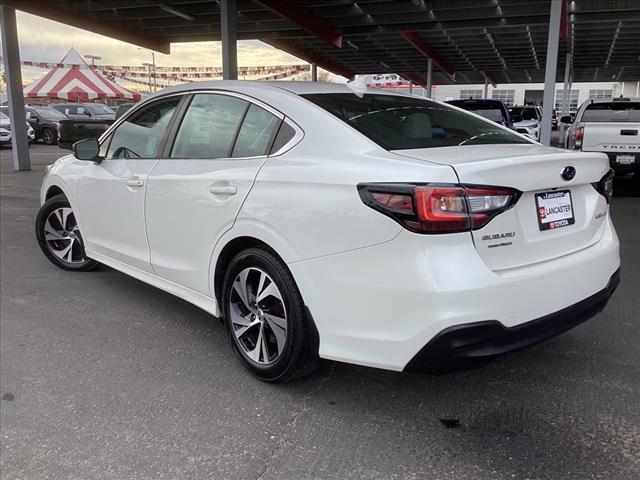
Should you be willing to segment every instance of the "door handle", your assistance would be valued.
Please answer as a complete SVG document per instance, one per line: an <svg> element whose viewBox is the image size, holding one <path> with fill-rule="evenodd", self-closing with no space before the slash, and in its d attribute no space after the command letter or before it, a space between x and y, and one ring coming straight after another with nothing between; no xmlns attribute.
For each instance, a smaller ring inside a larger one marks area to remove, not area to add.
<svg viewBox="0 0 640 480"><path fill-rule="evenodd" d="M127 186L134 187L141 187L144 185L144 181L138 177L132 177L128 179L125 182Z"/></svg>
<svg viewBox="0 0 640 480"><path fill-rule="evenodd" d="M218 195L235 195L237 192L237 187L232 185L215 185L210 187L209 191L213 194Z"/></svg>

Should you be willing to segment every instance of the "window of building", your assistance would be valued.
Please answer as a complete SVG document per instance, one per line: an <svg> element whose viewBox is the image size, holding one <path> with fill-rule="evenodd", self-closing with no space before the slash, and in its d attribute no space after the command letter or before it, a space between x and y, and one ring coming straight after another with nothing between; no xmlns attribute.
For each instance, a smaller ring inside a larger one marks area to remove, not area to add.
<svg viewBox="0 0 640 480"><path fill-rule="evenodd" d="M589 90L589 99L593 99L610 98L613 96L613 90L611 89L593 89Z"/></svg>
<svg viewBox="0 0 640 480"><path fill-rule="evenodd" d="M569 111L576 111L578 106L579 90L571 90L570 94L569 103ZM556 90L555 103L555 108L558 112L562 110L563 94L563 90Z"/></svg>
<svg viewBox="0 0 640 480"><path fill-rule="evenodd" d="M492 91L492 99L501 100L507 107L514 106L514 98L515 90L497 89Z"/></svg>
<svg viewBox="0 0 640 480"><path fill-rule="evenodd" d="M469 89L461 89L459 98L462 99L472 99L470 98L478 99L482 99L483 97L483 91L481 90Z"/></svg>

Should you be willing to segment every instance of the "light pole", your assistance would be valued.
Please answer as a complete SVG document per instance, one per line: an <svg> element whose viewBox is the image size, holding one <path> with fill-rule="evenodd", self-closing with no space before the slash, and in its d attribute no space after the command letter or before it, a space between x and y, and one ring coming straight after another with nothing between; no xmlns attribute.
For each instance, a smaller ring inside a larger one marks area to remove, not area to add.
<svg viewBox="0 0 640 480"><path fill-rule="evenodd" d="M100 56L92 55L86 54L88 55L83 55L83 57L91 60L91 63L92 67L95 66L95 62L96 60L100 60L103 58Z"/></svg>
<svg viewBox="0 0 640 480"><path fill-rule="evenodd" d="M152 86L151 79L151 73L153 65L154 64L146 62L142 64L148 68L149 86L149 93L152 93L151 86Z"/></svg>
<svg viewBox="0 0 640 480"><path fill-rule="evenodd" d="M152 51L141 47L138 47L139 50L145 50L152 55L152 62L151 64L147 63L149 62L142 64L146 66L151 65L150 69L153 68L153 82L154 92L158 91L157 90L156 70L155 57L155 52ZM149 76L150 77L149 84L149 91L151 94L151 72Z"/></svg>

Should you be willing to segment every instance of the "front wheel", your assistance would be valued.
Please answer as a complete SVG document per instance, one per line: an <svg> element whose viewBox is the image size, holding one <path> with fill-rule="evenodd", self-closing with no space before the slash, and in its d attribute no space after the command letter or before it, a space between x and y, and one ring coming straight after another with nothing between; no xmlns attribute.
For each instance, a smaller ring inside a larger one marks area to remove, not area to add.
<svg viewBox="0 0 640 480"><path fill-rule="evenodd" d="M47 145L54 145L57 141L57 136L53 129L48 128L44 128L41 133L42 138L43 142Z"/></svg>
<svg viewBox="0 0 640 480"><path fill-rule="evenodd" d="M99 264L95 261L86 257L83 242L74 213L66 197L61 194L53 197L44 203L38 213L36 220L36 236L40 247L47 258L55 265L65 270L80 271L92 270Z"/></svg>
<svg viewBox="0 0 640 480"><path fill-rule="evenodd" d="M272 382L283 382L309 374L318 364L316 328L308 316L300 293L290 272L283 261L266 248L258 247L244 250L234 257L226 271L222 299L225 324L234 350L245 366L261 380Z"/></svg>

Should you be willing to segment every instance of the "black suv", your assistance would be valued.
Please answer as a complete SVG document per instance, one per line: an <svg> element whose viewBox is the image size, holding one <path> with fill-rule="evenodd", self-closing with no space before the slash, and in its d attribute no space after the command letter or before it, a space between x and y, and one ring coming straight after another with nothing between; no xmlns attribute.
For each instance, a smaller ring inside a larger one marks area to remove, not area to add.
<svg viewBox="0 0 640 480"><path fill-rule="evenodd" d="M115 120L115 112L104 104L96 103L63 103L61 104L53 104L51 107L66 115L71 119L84 121L89 119L94 120Z"/></svg>
<svg viewBox="0 0 640 480"><path fill-rule="evenodd" d="M67 119L66 115L50 107L25 106L25 112L26 120L34 130L35 134L35 141L42 140L44 144L51 145L57 144L60 127L60 120ZM8 107L2 106L0 111L8 115Z"/></svg>

